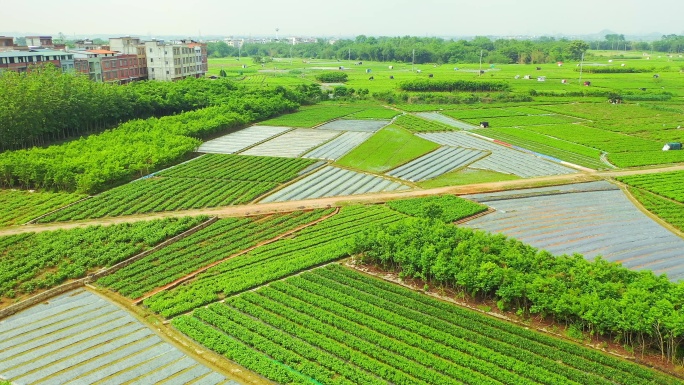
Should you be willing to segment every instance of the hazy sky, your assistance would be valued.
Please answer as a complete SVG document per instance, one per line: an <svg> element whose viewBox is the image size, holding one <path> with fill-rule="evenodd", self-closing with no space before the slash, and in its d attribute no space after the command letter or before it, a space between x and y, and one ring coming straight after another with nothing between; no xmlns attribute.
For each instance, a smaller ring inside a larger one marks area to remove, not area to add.
<svg viewBox="0 0 684 385"><path fill-rule="evenodd" d="M605 29L624 34L669 33L684 34L684 2L680 0L622 0L618 1L588 0L565 1L561 0L417 0L413 1L359 0L181 0L125 0L103 1L65 0L0 0L0 32L52 34L63 32L66 36L98 34L151 36L184 35L195 37L200 34L205 35L275 35L275 28L280 28L280 36L298 35L313 36L352 36L362 34L378 36L418 35L441 36L575 34L592 34Z"/></svg>

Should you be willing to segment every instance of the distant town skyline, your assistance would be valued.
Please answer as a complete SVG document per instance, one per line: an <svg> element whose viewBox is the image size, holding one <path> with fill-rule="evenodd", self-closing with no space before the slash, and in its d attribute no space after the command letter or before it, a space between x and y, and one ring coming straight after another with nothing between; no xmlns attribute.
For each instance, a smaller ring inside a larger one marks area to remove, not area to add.
<svg viewBox="0 0 684 385"><path fill-rule="evenodd" d="M208 0L191 2L174 0L119 0L114 4L108 3L88 2L87 13L83 9L84 0L63 0L58 2L43 0L34 0L30 2L12 2L3 5L3 14L0 18L1 33L28 33L57 35L61 32L67 37L97 35L133 35L149 37L172 35L195 36L275 36L277 27L279 36L354 36L363 34L377 36L466 36L485 35L508 36L571 35L587 35L606 30L625 35L670 34L684 34L684 26L681 22L681 14L684 9L679 0L625 0L621 2L602 2L583 0L571 2L553 2L538 0L485 0L480 2L439 0L423 0L419 2L349 0L344 2L322 2L310 0L291 2L264 0L253 2L231 2L223 0Z"/></svg>

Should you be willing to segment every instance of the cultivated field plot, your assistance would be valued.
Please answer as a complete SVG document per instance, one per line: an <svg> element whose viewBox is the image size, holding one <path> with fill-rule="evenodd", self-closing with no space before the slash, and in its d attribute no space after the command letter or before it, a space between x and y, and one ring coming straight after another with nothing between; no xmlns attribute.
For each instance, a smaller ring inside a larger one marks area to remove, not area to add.
<svg viewBox="0 0 684 385"><path fill-rule="evenodd" d="M345 131L366 132L373 133L378 131L389 124L390 120L353 120L342 119L327 123L317 128L324 130Z"/></svg>
<svg viewBox="0 0 684 385"><path fill-rule="evenodd" d="M673 172L669 172L656 174L637 175L617 178L622 182L634 187L642 188L662 196L679 202L684 204L684 171L677 171Z"/></svg>
<svg viewBox="0 0 684 385"><path fill-rule="evenodd" d="M285 182L298 176L300 172L315 163L313 160L285 158L220 155L211 154L203 156L185 164L181 167L174 167L160 172L156 176L164 177L187 178L245 181L264 182Z"/></svg>
<svg viewBox="0 0 684 385"><path fill-rule="evenodd" d="M16 225L25 223L40 216L45 214L83 198L84 196L76 194L62 193L38 192L32 192L16 190L0 190L0 226Z"/></svg>
<svg viewBox="0 0 684 385"><path fill-rule="evenodd" d="M537 115L547 114L550 112L543 110L530 107L510 107L506 108L486 108L476 109L454 110L447 110L440 113L456 119L489 118L514 116Z"/></svg>
<svg viewBox="0 0 684 385"><path fill-rule="evenodd" d="M296 112L288 114L281 115L275 118L262 122L263 125L292 127L305 128L310 128L338 118L362 111L365 108L352 106L330 105L320 104L322 105L309 106L303 107Z"/></svg>
<svg viewBox="0 0 684 385"><path fill-rule="evenodd" d="M147 384L157 383L178 384L196 381L203 384L237 384L194 360L160 338L131 315L96 295L84 290L78 290L50 300L0 322L0 377L18 384L89 384L93 383L120 384L126 383Z"/></svg>
<svg viewBox="0 0 684 385"><path fill-rule="evenodd" d="M132 299L137 299L156 288L161 287L201 268L222 260L259 243L273 238L331 213L333 209L275 215L240 218L224 218L204 229L157 252L151 254L97 281L97 283Z"/></svg>
<svg viewBox="0 0 684 385"><path fill-rule="evenodd" d="M563 124L578 122L581 119L560 115L549 114L545 115L526 115L502 117L486 118L491 127L508 127L521 126L540 125ZM464 120L473 124L479 124L481 118L473 118L469 119Z"/></svg>
<svg viewBox="0 0 684 385"><path fill-rule="evenodd" d="M175 316L221 299L310 268L348 256L350 244L354 237L370 229L383 226L407 217L385 206L380 205L366 206L356 205L342 207L339 213L313 226L305 228L294 235L257 248L246 254L225 261L211 268L194 279L173 289L161 292L145 300L144 304L154 311L167 318Z"/></svg>
<svg viewBox="0 0 684 385"><path fill-rule="evenodd" d="M402 127L412 132L436 132L453 131L459 129L433 120L421 118L410 114L404 114L394 119L394 124Z"/></svg>
<svg viewBox="0 0 684 385"><path fill-rule="evenodd" d="M399 286L368 277L338 265L331 265L233 297L173 320L173 325L203 345L221 352L229 346L227 357L279 383L362 384L366 385L395 384L632 384L667 384L672 380L631 363L570 343L434 299ZM280 357L276 364L271 357Z"/></svg>
<svg viewBox="0 0 684 385"><path fill-rule="evenodd" d="M264 126L252 126L236 132L205 142L198 148L197 152L223 154L233 154L241 151L249 147L292 129L288 127Z"/></svg>
<svg viewBox="0 0 684 385"><path fill-rule="evenodd" d="M594 169L605 169L610 166L600 160L601 154L600 150L561 140L524 129L516 128L489 128L478 130L478 134L491 138L541 154L553 157L575 164Z"/></svg>
<svg viewBox="0 0 684 385"><path fill-rule="evenodd" d="M490 194L479 194L466 197L496 208L496 212L468 222L467 226L507 235L539 248L547 250L554 254L565 254L580 253L590 260L599 255L610 261L620 262L626 267L637 270L646 269L659 274L665 273L673 282L684 278L684 262L681 258L681 251L684 246L684 240L664 228L637 209L618 188L607 182L593 182L562 188L554 187L550 188L519 190Z"/></svg>
<svg viewBox="0 0 684 385"><path fill-rule="evenodd" d="M306 129L302 128L291 131L249 149L241 154L245 155L291 157L298 157L309 150L322 144L334 138L340 134L339 132L314 129Z"/></svg>
<svg viewBox="0 0 684 385"><path fill-rule="evenodd" d="M489 141L477 138L464 132L451 132L447 133L434 133L416 134L421 137L443 145L465 147L485 151L491 151L490 155L470 165L471 168L484 169L503 173L516 175L525 178L575 173L578 172L574 169L539 158L533 155L501 146Z"/></svg>
<svg viewBox="0 0 684 385"><path fill-rule="evenodd" d="M239 155L209 154L161 172L157 176L132 182L105 192L97 196L43 218L41 222L72 220L153 212L181 210L242 204L247 203L275 188L281 183L293 178L316 164L315 160L272 157L259 157Z"/></svg>
<svg viewBox="0 0 684 385"><path fill-rule="evenodd" d="M459 147L442 146L437 150L414 160L406 164L396 168L387 173L387 175L414 182L431 179L449 172L466 166L488 155L488 152Z"/></svg>
<svg viewBox="0 0 684 385"><path fill-rule="evenodd" d="M350 131L344 133L336 138L313 150L303 156L305 158L336 160L340 158L358 146L372 136L372 133L368 132L354 132Z"/></svg>
<svg viewBox="0 0 684 385"><path fill-rule="evenodd" d="M203 222L207 217L185 217L117 224L107 226L93 226L62 230L20 234L0 238L0 306L5 306L12 302L11 298L32 293L38 289L54 287L69 279L81 278L102 268L111 266L148 249Z"/></svg>
<svg viewBox="0 0 684 385"><path fill-rule="evenodd" d="M299 200L337 196L345 196L376 192L397 191L409 189L409 187L391 180L380 177L348 170L331 166L326 166L318 171L272 194L261 200L262 203L273 202Z"/></svg>
<svg viewBox="0 0 684 385"><path fill-rule="evenodd" d="M453 127L466 130L475 129L479 127L465 122L459 121L447 116L441 114L437 112L419 112L415 114L425 119L439 122L447 125Z"/></svg>

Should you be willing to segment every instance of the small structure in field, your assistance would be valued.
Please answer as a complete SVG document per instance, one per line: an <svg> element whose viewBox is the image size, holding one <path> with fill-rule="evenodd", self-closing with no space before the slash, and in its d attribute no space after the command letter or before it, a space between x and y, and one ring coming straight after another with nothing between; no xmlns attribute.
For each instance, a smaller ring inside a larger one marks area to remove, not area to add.
<svg viewBox="0 0 684 385"><path fill-rule="evenodd" d="M591 86L591 82L590 81L586 81L582 84L585 86Z"/></svg>
<svg viewBox="0 0 684 385"><path fill-rule="evenodd" d="M562 79L561 82L563 84L567 84L568 83L566 79Z"/></svg>
<svg viewBox="0 0 684 385"><path fill-rule="evenodd" d="M541 76L537 78L538 82L545 82L546 78L546 76Z"/></svg>
<svg viewBox="0 0 684 385"><path fill-rule="evenodd" d="M665 151L678 150L682 150L682 143L678 142L673 142L669 143L666 143L662 150Z"/></svg>
<svg viewBox="0 0 684 385"><path fill-rule="evenodd" d="M429 78L433 78L434 75L433 74L429 74L428 76Z"/></svg>
<svg viewBox="0 0 684 385"><path fill-rule="evenodd" d="M488 128L489 126L489 122L487 121L484 121L480 122L480 127L483 128Z"/></svg>

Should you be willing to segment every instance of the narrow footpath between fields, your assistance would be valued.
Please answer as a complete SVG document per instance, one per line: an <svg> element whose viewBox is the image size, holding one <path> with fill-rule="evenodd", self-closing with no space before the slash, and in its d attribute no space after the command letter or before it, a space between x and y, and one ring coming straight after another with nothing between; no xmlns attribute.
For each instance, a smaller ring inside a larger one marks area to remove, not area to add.
<svg viewBox="0 0 684 385"><path fill-rule="evenodd" d="M297 201L262 203L244 205L142 214L127 216L104 218L72 222L65 222L17 226L0 229L0 236L19 234L23 233L49 231L85 227L93 225L107 225L173 217L205 215L223 217L258 215L297 211L297 210L326 208L355 203L380 203L390 200L445 194L461 195L517 189L587 182L622 176L678 171L684 171L684 164L674 166L635 170L615 170L596 172L560 175L458 186L451 186L420 190L415 190L396 192L386 192L349 196L321 198Z"/></svg>

